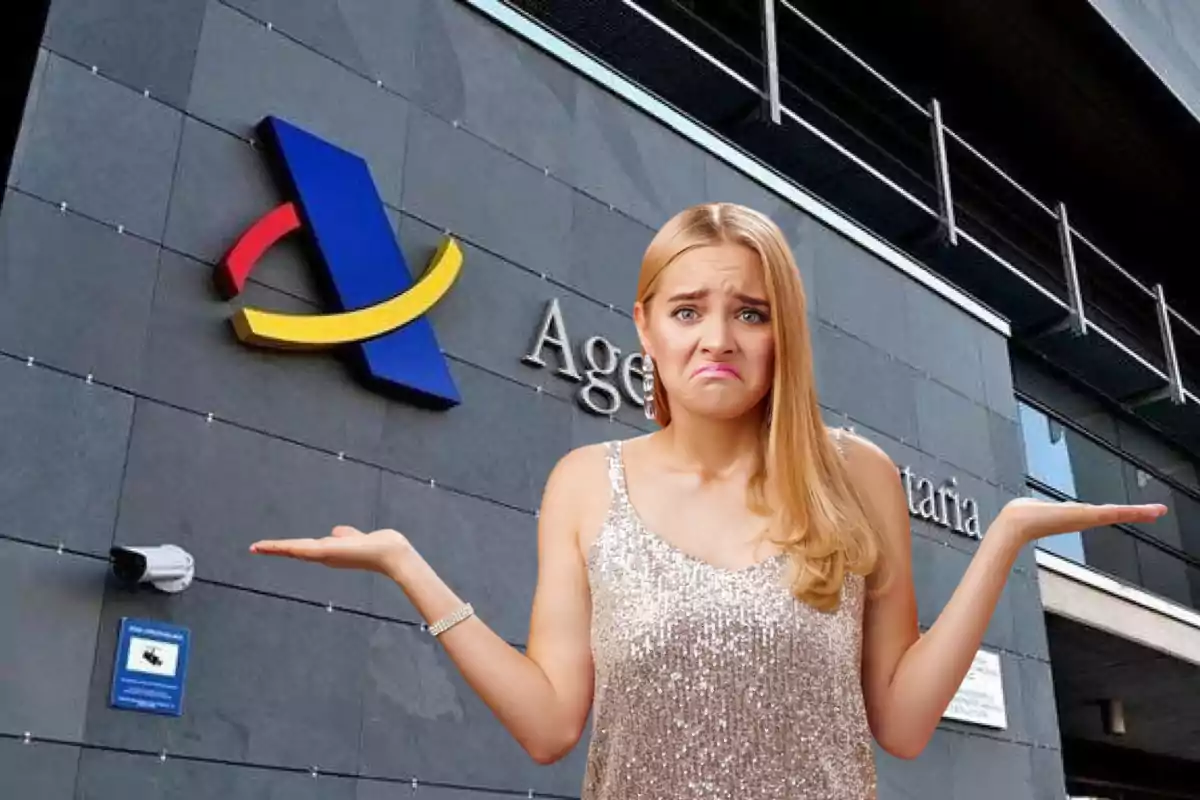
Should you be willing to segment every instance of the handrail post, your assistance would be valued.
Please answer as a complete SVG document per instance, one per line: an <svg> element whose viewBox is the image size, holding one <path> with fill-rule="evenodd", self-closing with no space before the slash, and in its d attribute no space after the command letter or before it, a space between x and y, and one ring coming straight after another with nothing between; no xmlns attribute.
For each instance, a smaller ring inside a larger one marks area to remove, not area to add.
<svg viewBox="0 0 1200 800"><path fill-rule="evenodd" d="M948 155L940 103L935 97L930 103L931 129L934 151L938 194L940 225L950 245L956 246L958 241L954 206L951 188Z"/></svg>
<svg viewBox="0 0 1200 800"><path fill-rule="evenodd" d="M782 108L780 94L777 31L775 11L776 0L763 0L763 27L764 77L766 85L766 98L769 117L772 123L779 125L782 120Z"/></svg>

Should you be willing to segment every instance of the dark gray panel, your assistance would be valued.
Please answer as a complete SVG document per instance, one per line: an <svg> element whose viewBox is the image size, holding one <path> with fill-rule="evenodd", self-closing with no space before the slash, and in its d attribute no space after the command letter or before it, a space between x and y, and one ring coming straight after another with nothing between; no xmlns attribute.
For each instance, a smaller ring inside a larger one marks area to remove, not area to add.
<svg viewBox="0 0 1200 800"><path fill-rule="evenodd" d="M1138 541L1136 547L1141 579L1138 584L1148 590L1188 607L1192 606L1193 601L1189 579L1189 568L1187 564L1175 556L1147 543Z"/></svg>
<svg viewBox="0 0 1200 800"><path fill-rule="evenodd" d="M370 530L379 489L379 470L216 421L142 400L136 412L116 539L121 544L175 543L195 556L197 576L225 583L363 610L369 606L370 577L358 572L335 570L291 560L252 556L246 551L253 541L266 538L322 537L335 525L344 524Z"/></svg>
<svg viewBox="0 0 1200 800"><path fill-rule="evenodd" d="M1010 596L1012 604L1015 630L1015 650L1021 654L1041 659L1049 659L1045 617L1036 576L1015 574L1009 576Z"/></svg>
<svg viewBox="0 0 1200 800"><path fill-rule="evenodd" d="M244 232L265 213L285 199L271 176L262 150L221 130L189 118L185 121L164 244L168 247L210 264L218 263ZM292 235L273 245L255 265L251 280L313 302L323 302L316 271L301 252L301 235Z"/></svg>
<svg viewBox="0 0 1200 800"><path fill-rule="evenodd" d="M914 444L917 440L917 410L915 405L917 374L912 368L863 342L824 324L815 324L813 328L813 347L818 389L823 403L904 443Z"/></svg>
<svg viewBox="0 0 1200 800"><path fill-rule="evenodd" d="M537 575L537 521L533 515L393 475L384 474L376 527L397 529L404 533L434 570L464 599L471 602L482 620L507 641L521 643L527 641L529 618ZM418 622L422 620L397 586L382 585L373 612Z"/></svg>
<svg viewBox="0 0 1200 800"><path fill-rule="evenodd" d="M972 557L954 548L919 535L912 538L912 569L920 624L927 627L934 624L959 584ZM984 635L983 646L991 648L1011 649L1015 637L1012 612L1011 589L1006 585Z"/></svg>
<svg viewBox="0 0 1200 800"><path fill-rule="evenodd" d="M16 182L17 187L53 202L66 202L75 210L157 241L162 236L183 116L177 111L55 55L50 57Z"/></svg>
<svg viewBox="0 0 1200 800"><path fill-rule="evenodd" d="M1114 419L1118 437L1113 443L1129 454L1144 461L1151 466L1185 486L1200 491L1200 486L1194 466L1185 454L1172 448L1152 433L1124 419Z"/></svg>
<svg viewBox="0 0 1200 800"><path fill-rule="evenodd" d="M412 775L427 781L526 792L578 795L583 773L577 754L548 767L536 764L514 740L474 691L467 685L449 657L433 638L412 626L378 622L371 637L366 687L363 703L365 714L362 736L360 775L405 778ZM582 753L587 745L581 740L575 751Z"/></svg>
<svg viewBox="0 0 1200 800"><path fill-rule="evenodd" d="M822 226L806 214L787 204L783 204L773 217L790 246L795 261L798 267L805 296L806 312L810 327L817 317L818 297L815 274L817 258L816 253L817 243L823 234Z"/></svg>
<svg viewBox="0 0 1200 800"><path fill-rule="evenodd" d="M164 762L150 755L97 751L85 751L79 765L79 793L76 800L106 800L123 797L145 800L176 800L180 798L218 798L228 800L355 800L356 780L324 776L313 777L307 773L200 762L170 757Z"/></svg>
<svg viewBox="0 0 1200 800"><path fill-rule="evenodd" d="M1097 0L1092 5L1158 77L1194 115L1200 116L1200 16L1193 5L1162 0Z"/></svg>
<svg viewBox="0 0 1200 800"><path fill-rule="evenodd" d="M153 245L74 214L60 213L58 209L22 194L9 191L0 220L0 349L21 357L31 357L80 374L93 374L97 380L125 387L137 385L158 267L158 249Z"/></svg>
<svg viewBox="0 0 1200 800"><path fill-rule="evenodd" d="M147 348L144 390L153 398L318 447L368 460L378 444L387 400L357 383L352 371L332 352L303 353L253 349L236 341L229 319L238 303L287 312L312 313L310 306L260 286L250 284L237 303L225 303L214 290L211 268L186 258L164 251Z"/></svg>
<svg viewBox="0 0 1200 800"><path fill-rule="evenodd" d="M878 800L912 800L916 798L937 798L946 796L947 780L953 765L951 754L953 741L958 735L938 728L918 758L909 760L895 758L875 744L878 791Z"/></svg>
<svg viewBox="0 0 1200 800"><path fill-rule="evenodd" d="M828 426L849 426L859 436L880 447L900 470L907 466L922 476L937 477L941 475L934 460L908 444L904 444L884 433L854 421L847 422L831 412L824 412L823 417Z"/></svg>
<svg viewBox="0 0 1200 800"><path fill-rule="evenodd" d="M640 222L581 193L573 193L573 216L569 247L569 258L562 273L555 272L555 277L587 296L632 314L642 259L654 232Z"/></svg>
<svg viewBox="0 0 1200 800"><path fill-rule="evenodd" d="M401 781L359 780L356 800L511 800L515 796L510 793L501 794L480 789L460 787L441 786L419 783L415 793L410 782Z"/></svg>
<svg viewBox="0 0 1200 800"><path fill-rule="evenodd" d="M998 738L1030 745L1032 737L1031 731L1036 722L1030 718L1034 711L1030 705L1030 698L1026 695L1020 657L1002 651L999 655L1007 727L1003 730L984 728L980 729ZM969 723L961 723L965 728Z"/></svg>
<svg viewBox="0 0 1200 800"><path fill-rule="evenodd" d="M1066 783L1062 755L1060 750L1033 747L1029 752L1031 764L1032 788L1031 800L1066 800L1065 787Z"/></svg>
<svg viewBox="0 0 1200 800"><path fill-rule="evenodd" d="M908 361L910 349L908 322L903 299L909 279L838 233L818 225L814 246L814 282L819 317L896 358Z"/></svg>
<svg viewBox="0 0 1200 800"><path fill-rule="evenodd" d="M916 389L916 405L921 449L959 468L985 480L996 480L996 463L991 451L987 410L934 381L918 381Z"/></svg>
<svg viewBox="0 0 1200 800"><path fill-rule="evenodd" d="M572 159L569 177L571 183L601 201L612 205L656 229L683 209L705 200L704 153L697 147L597 86L580 81L578 87Z"/></svg>
<svg viewBox="0 0 1200 800"><path fill-rule="evenodd" d="M556 275L568 261L568 242L571 225L572 199L570 188L463 130L416 109L412 112L408 154L405 164L403 210L440 229L447 230L534 271ZM530 228L530 220L536 220L536 231Z"/></svg>
<svg viewBox="0 0 1200 800"><path fill-rule="evenodd" d="M106 552L111 542L133 410L133 398L105 388L5 358L0 362L0 467L0 533L90 552Z"/></svg>
<svg viewBox="0 0 1200 800"><path fill-rule="evenodd" d="M424 82L424 76L418 74L417 50L429 46L421 37L421 23L430 4L389 0L358 0L348 3L331 0L227 0L227 4L242 10L263 23L270 22L274 27L319 52L374 80L382 80L386 88L411 98Z"/></svg>
<svg viewBox="0 0 1200 800"><path fill-rule="evenodd" d="M1013 384L1013 368L1009 360L1008 340L986 328L981 327L979 340L986 404L989 409L1011 420L1017 420L1017 410Z"/></svg>
<svg viewBox="0 0 1200 800"><path fill-rule="evenodd" d="M983 337L983 326L967 314L925 287L912 281L905 281L903 299L906 307L909 342L907 361L921 371L982 405L986 403L980 341Z"/></svg>
<svg viewBox="0 0 1200 800"><path fill-rule="evenodd" d="M785 206L791 206L783 198L766 188L750 177L719 159L712 157L705 159L705 186L706 202L727 202L745 206L760 212L774 219Z"/></svg>
<svg viewBox="0 0 1200 800"><path fill-rule="evenodd" d="M1027 711L1029 740L1036 746L1055 748L1061 747L1051 666L1047 662L1030 659L1019 659L1019 673L1022 693Z"/></svg>
<svg viewBox="0 0 1200 800"><path fill-rule="evenodd" d="M96 65L101 73L137 90L149 90L152 96L176 107L182 107L186 102L207 0L180 0L169 3L146 3L139 0L56 0L51 4L44 43L54 51L86 65Z"/></svg>
<svg viewBox="0 0 1200 800"><path fill-rule="evenodd" d="M912 558L913 578L921 625L926 626L932 625L959 583L969 561L969 557L944 544L932 541L921 535L912 538Z"/></svg>
<svg viewBox="0 0 1200 800"><path fill-rule="evenodd" d="M0 796L22 800L73 800L75 796L76 775L81 751L76 747L34 741L29 746L18 740L0 739Z"/></svg>
<svg viewBox="0 0 1200 800"><path fill-rule="evenodd" d="M459 3L425 3L422 24L419 69L426 90L421 93L422 100L434 100L429 107L445 119L460 120L467 129L538 168L548 168L557 176L565 173L570 162L571 134L577 91L577 75L541 51ZM429 88L445 88L436 99L428 96Z"/></svg>
<svg viewBox="0 0 1200 800"><path fill-rule="evenodd" d="M1014 744L975 736L964 735L954 738L952 752L954 797L969 797L975 800L1007 800L1029 797L1031 793L1031 767L1027 745Z"/></svg>
<svg viewBox="0 0 1200 800"><path fill-rule="evenodd" d="M381 197L391 205L399 205L408 106L406 101L308 48L220 3L210 4L201 38L188 112L241 137L253 136L253 127L266 115L277 115L364 158L369 165Z"/></svg>
<svg viewBox="0 0 1200 800"><path fill-rule="evenodd" d="M532 510L539 505L543 484L553 465L569 447L572 409L566 402L453 360L450 368L464 399L461 405L447 412L429 411L400 403L389 403L379 458L382 464L422 480L434 479L437 483L526 510Z"/></svg>
<svg viewBox="0 0 1200 800"><path fill-rule="evenodd" d="M87 707L92 658L95 651L106 562L0 539L0 629L10 645L0 648L0 732L19 734L30 732L35 737L79 742L83 732Z"/></svg>
<svg viewBox="0 0 1200 800"><path fill-rule="evenodd" d="M1025 483L1027 473L1023 438L1018 422L989 410L987 413L990 445L995 459L997 482L1011 490L1023 489Z"/></svg>
<svg viewBox="0 0 1200 800"><path fill-rule="evenodd" d="M228 5L238 9L264 24L270 23L273 27L324 55L364 75L375 77L368 69L345 17L344 5L351 9L364 4L360 2L341 3L336 0L222 0ZM420 5L413 3L394 3L393 5L414 7ZM385 24L391 20L378 19L377 24ZM411 17L415 14L411 10L404 16ZM403 34L401 29L392 32Z"/></svg>
<svg viewBox="0 0 1200 800"><path fill-rule="evenodd" d="M314 766L330 772L354 772L361 719L360 700L366 657L367 621L354 615L199 582L177 597L111 588L106 592L97 656L91 684L86 731L87 741L98 745L146 751L305 769ZM163 620L190 628L192 638L183 717L160 717L107 707L120 618L127 616Z"/></svg>
<svg viewBox="0 0 1200 800"><path fill-rule="evenodd" d="M30 138L33 134L34 122L48 63L51 55L45 48L38 48L33 72L30 78L30 84L26 95L21 118L21 123L8 172L5 177L5 187L14 186L27 150Z"/></svg>
<svg viewBox="0 0 1200 800"><path fill-rule="evenodd" d="M624 440L642 435L644 431L606 417L600 417L576 409L571 415L571 436L570 447L574 448L616 440Z"/></svg>

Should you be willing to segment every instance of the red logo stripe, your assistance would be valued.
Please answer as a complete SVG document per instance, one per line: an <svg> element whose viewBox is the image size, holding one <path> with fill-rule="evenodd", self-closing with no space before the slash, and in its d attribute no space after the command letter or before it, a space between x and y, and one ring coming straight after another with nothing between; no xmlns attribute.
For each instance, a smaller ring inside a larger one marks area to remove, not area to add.
<svg viewBox="0 0 1200 800"><path fill-rule="evenodd" d="M246 230L221 263L216 271L216 281L218 288L226 299L232 298L241 292L252 269L261 256L280 239L302 226L294 203L286 202L267 213Z"/></svg>

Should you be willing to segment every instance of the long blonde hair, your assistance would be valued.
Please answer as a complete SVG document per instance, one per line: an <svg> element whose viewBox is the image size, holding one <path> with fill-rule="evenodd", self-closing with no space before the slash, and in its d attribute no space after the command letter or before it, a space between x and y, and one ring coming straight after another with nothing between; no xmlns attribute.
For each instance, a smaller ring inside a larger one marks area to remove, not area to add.
<svg viewBox="0 0 1200 800"><path fill-rule="evenodd" d="M815 384L810 333L807 321L805 294L792 253L780 229L766 215L737 204L712 203L694 206L677 214L655 235L642 260L636 299L644 305L652 301L658 276L682 254L698 247L727 243L740 244L756 252L763 267L774 340L774 374L762 436L761 459L749 487L749 508L771 519L771 536L789 556L792 567L791 591L796 598L822 610L837 609L846 573L869 575L880 561L880 543L821 418ZM655 420L664 427L671 421L670 404L661 380L654 380ZM776 501L773 509L768 501L768 483Z"/></svg>

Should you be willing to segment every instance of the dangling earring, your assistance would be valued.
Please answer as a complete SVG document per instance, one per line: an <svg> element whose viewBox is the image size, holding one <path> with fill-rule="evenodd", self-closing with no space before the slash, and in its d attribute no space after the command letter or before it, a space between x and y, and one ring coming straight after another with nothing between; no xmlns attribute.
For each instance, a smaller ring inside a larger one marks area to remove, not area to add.
<svg viewBox="0 0 1200 800"><path fill-rule="evenodd" d="M644 412L647 419L654 420L656 416L656 406L654 398L654 389L655 385L654 372L654 365L652 359L648 354L644 354L642 368L642 383L644 403Z"/></svg>

